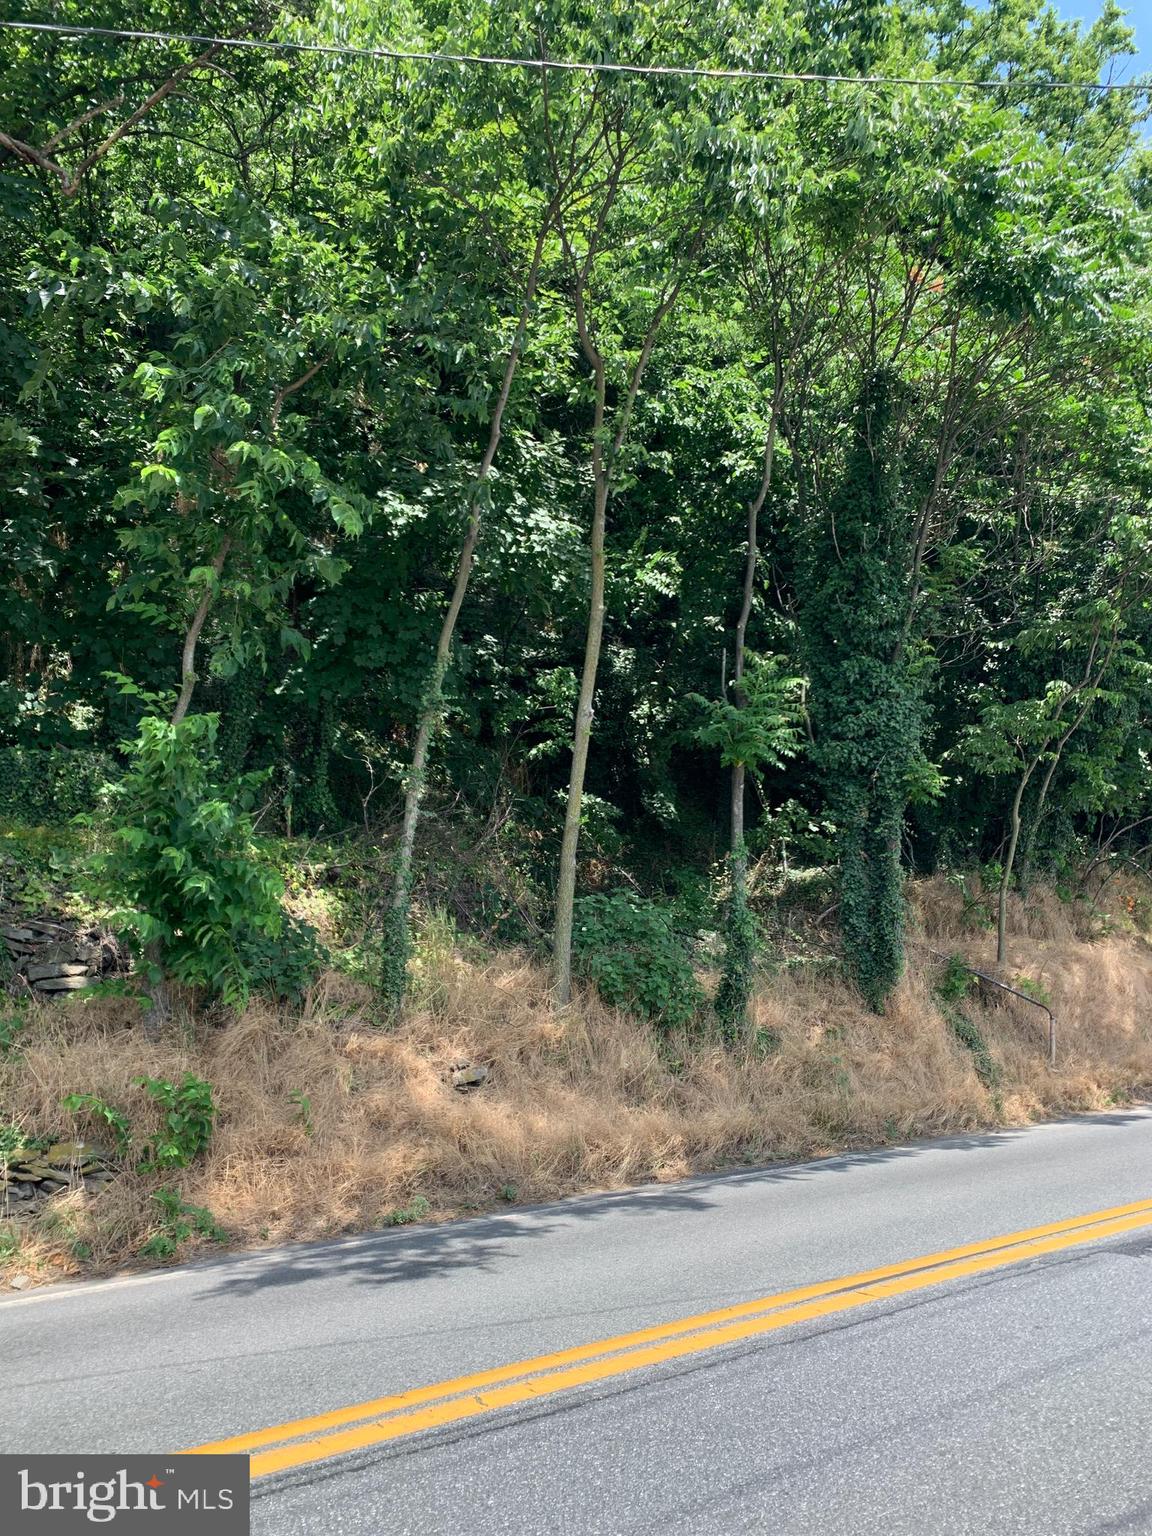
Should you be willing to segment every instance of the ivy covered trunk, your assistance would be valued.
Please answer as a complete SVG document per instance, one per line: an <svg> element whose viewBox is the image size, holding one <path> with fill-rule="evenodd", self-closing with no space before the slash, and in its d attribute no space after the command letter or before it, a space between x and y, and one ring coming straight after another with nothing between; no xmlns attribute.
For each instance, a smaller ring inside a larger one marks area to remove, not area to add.
<svg viewBox="0 0 1152 1536"><path fill-rule="evenodd" d="M909 776L919 751L922 708L905 652L910 554L909 520L901 501L895 419L901 386L888 372L878 371L865 380L841 482L820 518L810 527L802 562L801 621L810 679L810 709L815 741L815 759L837 832L840 861L840 916L846 962L866 1002L879 1013L902 973L904 961L904 912L900 847Z"/></svg>

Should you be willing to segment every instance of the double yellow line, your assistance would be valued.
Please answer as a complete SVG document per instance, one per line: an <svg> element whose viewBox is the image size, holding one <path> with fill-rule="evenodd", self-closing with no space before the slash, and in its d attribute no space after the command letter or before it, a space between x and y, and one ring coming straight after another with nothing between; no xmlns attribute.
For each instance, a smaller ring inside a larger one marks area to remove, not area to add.
<svg viewBox="0 0 1152 1536"><path fill-rule="evenodd" d="M338 1456L703 1352L876 1301L1007 1266L1152 1224L1152 1200L1145 1200L777 1294L429 1386L199 1446L185 1454L249 1453L251 1477L260 1477Z"/></svg>

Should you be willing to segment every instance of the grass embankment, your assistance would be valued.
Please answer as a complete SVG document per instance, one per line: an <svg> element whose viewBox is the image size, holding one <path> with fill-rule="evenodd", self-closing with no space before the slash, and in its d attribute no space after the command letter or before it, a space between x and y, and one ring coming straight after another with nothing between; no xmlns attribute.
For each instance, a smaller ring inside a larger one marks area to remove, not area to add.
<svg viewBox="0 0 1152 1536"><path fill-rule="evenodd" d="M99 1192L62 1191L31 1217L0 1224L0 1276L40 1280L146 1262L148 1240L172 1229L152 1196L161 1182L213 1216L222 1236L183 1233L171 1250L185 1258L213 1241L245 1246L453 1216L707 1170L999 1125L1121 1103L1152 1082L1152 952L1135 932L1100 931L1099 914L1077 926L1074 909L1041 892L1015 914L1014 970L1047 995L1059 1021L1059 1061L1054 1073L1045 1064L1044 1015L1023 1003L943 1002L936 992L941 967L919 946L887 1016L872 1016L840 981L781 974L762 984L747 1045L727 1051L706 1037L662 1036L583 993L563 1017L550 1009L542 967L511 951L486 957L439 942L423 947L412 1007L388 1032L371 1026L369 990L344 976L328 974L302 1009L287 1011L253 1003L238 1020L180 1017L158 1042L141 1038L137 1001L117 996L30 1005L17 1047L0 1058L0 1118L37 1137L91 1135L93 1122L61 1110L65 1095L89 1092L124 1111L140 1144L155 1130L160 1111L137 1077L177 1080L188 1070L213 1084L220 1113L210 1148L189 1167L162 1178L126 1171ZM924 944L986 963L990 939L968 927L960 894L940 880L914 890L917 936ZM466 1063L489 1069L484 1085L462 1094L453 1084L453 1070Z"/></svg>

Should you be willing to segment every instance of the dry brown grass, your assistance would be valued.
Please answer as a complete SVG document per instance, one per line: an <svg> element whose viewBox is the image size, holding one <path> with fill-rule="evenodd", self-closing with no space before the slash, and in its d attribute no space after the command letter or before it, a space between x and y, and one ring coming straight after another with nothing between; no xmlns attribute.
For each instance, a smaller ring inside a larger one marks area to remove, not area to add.
<svg viewBox="0 0 1152 1536"><path fill-rule="evenodd" d="M328 975L302 1013L292 1016L255 1005L227 1028L188 1019L156 1044L141 1040L130 999L39 1006L18 1055L0 1063L0 1115L39 1135L81 1132L59 1108L63 1095L84 1090L124 1108L140 1138L155 1124L156 1106L131 1080L142 1073L176 1079L189 1068L215 1084L221 1114L207 1157L172 1180L187 1201L208 1208L237 1245L311 1237L384 1224L420 1196L434 1219L487 1209L508 1198L529 1202L708 1170L1101 1107L1139 1092L1152 1080L1152 952L1132 933L1090 938L1098 925L1043 893L1017 912L1013 971L1046 988L1060 1023L1060 1061L1054 1073L1045 1064L1042 1014L1023 1004L967 1004L1002 1069L998 1093L984 1087L933 1000L936 963L919 948L886 1017L873 1017L839 981L780 976L760 990L753 1027L779 1042L771 1053L723 1050L707 1038L661 1037L584 993L564 1016L551 1011L542 969L514 954L470 960L442 947L424 958L417 1001L401 1025L385 1033L364 1022L365 990L337 975ZM128 1173L100 1195L62 1194L35 1220L15 1223L19 1244L0 1269L42 1277L129 1264L156 1225L155 1180ZM936 880L917 887L914 906L925 943L987 965L991 945L953 886ZM463 1061L489 1067L489 1082L466 1095L451 1087L452 1068Z"/></svg>

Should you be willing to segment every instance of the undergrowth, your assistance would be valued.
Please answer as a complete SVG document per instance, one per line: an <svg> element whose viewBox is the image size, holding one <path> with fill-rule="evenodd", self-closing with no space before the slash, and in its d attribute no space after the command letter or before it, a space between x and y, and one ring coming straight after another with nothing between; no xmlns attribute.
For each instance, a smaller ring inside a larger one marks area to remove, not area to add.
<svg viewBox="0 0 1152 1536"><path fill-rule="evenodd" d="M331 970L294 1009L258 998L230 1022L178 1006L157 1039L142 1036L135 1000L121 995L24 1008L18 1048L0 1056L0 1119L14 1147L82 1133L109 1143L117 1134L102 1105L123 1116L132 1136L117 1178L100 1193L61 1192L32 1219L0 1220L0 1274L42 1279L186 1257L200 1248L302 1239L444 1218L720 1168L796 1158L1120 1104L1152 1082L1152 956L1139 936L1079 928L1065 905L1045 894L1020 916L1013 974L1027 974L1050 995L1060 1023L1058 1064L1050 1072L1035 1007L970 991L959 963L986 964L985 937L965 922L962 896L941 880L913 888L911 905L925 945L957 955L950 986L926 948L911 948L909 969L883 1018L872 1014L839 976L810 967L784 967L759 982L745 1031L729 1044L713 1030L653 1024L609 1005L587 984L563 1014L551 1008L545 967L524 950L492 951L459 936L446 913L417 935L410 1000L402 1016L382 1029L370 985ZM163 1145L169 1107L150 1082L212 1084L211 1133L181 1165L140 1169L141 1149ZM485 1068L482 1085L461 1092L453 1081L462 1065ZM706 993L717 979L700 972L693 982Z"/></svg>

